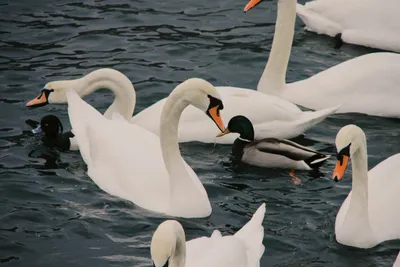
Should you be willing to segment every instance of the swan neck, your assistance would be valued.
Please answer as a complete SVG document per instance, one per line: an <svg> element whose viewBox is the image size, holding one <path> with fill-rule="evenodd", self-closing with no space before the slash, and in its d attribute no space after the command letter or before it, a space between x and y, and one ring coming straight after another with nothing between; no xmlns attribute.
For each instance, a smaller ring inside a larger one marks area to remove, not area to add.
<svg viewBox="0 0 400 267"><path fill-rule="evenodd" d="M174 252L171 257L169 266L174 267L185 267L186 259L186 242L185 237L179 234L179 235L176 236L176 241L175 245Z"/></svg>
<svg viewBox="0 0 400 267"><path fill-rule="evenodd" d="M178 94L173 91L167 99L164 105L161 116L160 123L160 142L162 150L163 157L166 168L172 181L170 181L171 188L175 188L173 187L174 182L180 183L174 179L177 179L185 175L188 175L181 156L179 148L178 137L178 132L179 120L181 115L183 111L189 104L181 98L179 94Z"/></svg>
<svg viewBox="0 0 400 267"><path fill-rule="evenodd" d="M135 90L132 84L128 78L124 75L116 70L108 69L100 69L102 70L95 71L78 80L79 84L76 89L81 96L85 96L91 94L91 93L103 88L111 90L114 93L115 97L114 101L104 114L105 117L111 119L114 112L120 113L125 119L130 120L133 114L134 109L136 102L136 95Z"/></svg>
<svg viewBox="0 0 400 267"><path fill-rule="evenodd" d="M296 0L279 0L277 9L278 9L274 36L269 58L256 90L266 93L270 93L279 94L286 84L286 73L290 55L294 34L296 15Z"/></svg>
<svg viewBox="0 0 400 267"><path fill-rule="evenodd" d="M370 224L368 208L368 172L366 144L363 144L352 156L352 169L353 175L351 196L349 206L346 212L344 222L340 225L336 225L336 234L337 240L344 244L360 247L367 248L371 247L377 241L373 230Z"/></svg>
<svg viewBox="0 0 400 267"><path fill-rule="evenodd" d="M362 205L363 208L367 213L368 209L368 172L367 153L366 144L360 146L360 147L352 156L352 171L353 175L352 184L352 194L350 206L353 204Z"/></svg>

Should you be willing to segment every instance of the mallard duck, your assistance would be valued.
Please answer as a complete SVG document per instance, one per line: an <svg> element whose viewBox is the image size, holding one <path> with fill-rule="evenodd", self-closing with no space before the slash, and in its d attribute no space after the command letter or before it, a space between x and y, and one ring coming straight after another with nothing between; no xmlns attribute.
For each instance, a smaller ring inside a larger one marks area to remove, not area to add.
<svg viewBox="0 0 400 267"><path fill-rule="evenodd" d="M239 137L234 142L232 148L232 153L234 157L239 158L242 162L260 167L275 168L285 168L301 170L309 170L317 168L323 164L330 156L300 145L292 141L284 139L269 138L258 140L254 140L254 129L250 120L244 116L239 115L232 118L229 122L225 131L216 136L219 137L231 133L238 133ZM290 175L294 175L292 171Z"/></svg>

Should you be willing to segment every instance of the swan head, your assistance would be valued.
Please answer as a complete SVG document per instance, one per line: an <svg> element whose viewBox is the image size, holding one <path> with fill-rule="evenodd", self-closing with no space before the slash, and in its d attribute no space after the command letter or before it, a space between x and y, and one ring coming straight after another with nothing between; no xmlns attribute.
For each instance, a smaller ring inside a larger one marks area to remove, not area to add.
<svg viewBox="0 0 400 267"><path fill-rule="evenodd" d="M188 104L192 105L206 113L215 123L222 133L225 129L220 113L220 112L224 107L222 102L221 97L216 89L213 85L206 81L202 79L198 78L192 78L183 82L174 89L170 96L179 95Z"/></svg>
<svg viewBox="0 0 400 267"><path fill-rule="evenodd" d="M68 88L75 88L76 82L78 80L64 80L62 81L54 81L47 83L41 91L39 96L30 101L25 105L28 107L38 107L53 103L60 104L67 103L66 93Z"/></svg>
<svg viewBox="0 0 400 267"><path fill-rule="evenodd" d="M181 224L174 220L167 220L160 224L154 233L152 238L151 245L151 256L153 263L153 267L183 266L185 265L186 249L186 243L184 230Z"/></svg>
<svg viewBox="0 0 400 267"><path fill-rule="evenodd" d="M355 125L348 125L342 128L341 128L336 137L337 161L335 169L333 173L332 177L336 182L341 180L343 177L349 160L356 151L362 146L366 146L366 138L365 134L362 129Z"/></svg>

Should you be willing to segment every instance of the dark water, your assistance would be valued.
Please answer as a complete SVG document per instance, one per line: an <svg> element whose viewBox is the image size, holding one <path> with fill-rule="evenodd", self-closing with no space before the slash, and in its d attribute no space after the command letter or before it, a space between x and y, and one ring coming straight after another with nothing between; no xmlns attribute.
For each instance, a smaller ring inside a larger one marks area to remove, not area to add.
<svg viewBox="0 0 400 267"><path fill-rule="evenodd" d="M179 82L194 76L204 78L216 85L231 85L255 88L268 56L272 40L276 13L276 1L265 2L248 14L243 14L242 9L246 2L237 0L199 1L190 0L146 1L111 0L107 1L42 0L24 1L0 1L0 98L1 104L0 121L0 266L152 266L149 257L149 242L156 227L165 217L140 210L130 203L101 192L85 173L86 167L79 153L63 153L41 146L40 136L33 136L25 120L31 119L39 121L42 116L52 113L61 118L65 128L69 128L69 124L66 105L51 105L38 109L29 110L25 108L26 101L36 96L46 81L75 78L98 68L111 67L125 73L135 85L138 100L135 113L167 95ZM203 181L212 203L213 213L209 219L182 220L188 239L211 234L216 227L224 234L234 233L248 220L261 202L266 202L267 212L264 220L266 249L260 266L391 266L400 247L400 242L387 242L369 250L352 249L338 244L334 237L334 220L338 209L351 188L351 168L341 183L335 184L330 178L334 164L333 158L317 172L296 172L303 182L300 186L293 185L286 170L272 170L247 167L238 170L229 164L228 155L230 147L190 143L181 146L185 158ZM390 155L400 151L400 121L361 115L335 115L308 132L297 141L327 153L334 153L334 137L340 128L349 123L356 123L364 129L368 138L369 166L373 166ZM308 77L335 64L372 51L365 48L347 45L335 50L333 39L304 32L298 21L287 79L293 81ZM88 102L103 112L112 101L111 92L103 90L86 98Z"/></svg>

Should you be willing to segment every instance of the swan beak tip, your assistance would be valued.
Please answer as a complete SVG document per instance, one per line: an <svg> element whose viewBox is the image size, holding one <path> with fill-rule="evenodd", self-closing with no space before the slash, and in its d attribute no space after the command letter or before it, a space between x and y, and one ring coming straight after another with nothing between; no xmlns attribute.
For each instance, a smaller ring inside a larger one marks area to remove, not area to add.
<svg viewBox="0 0 400 267"><path fill-rule="evenodd" d="M340 181L343 177L346 170L347 165L349 160L349 157L345 155L342 155L342 160L338 160L336 164L335 168L332 175L333 180L336 182Z"/></svg>
<svg viewBox="0 0 400 267"><path fill-rule="evenodd" d="M263 0L250 0L246 6L245 5L244 11L245 13L256 6L257 5Z"/></svg>
<svg viewBox="0 0 400 267"><path fill-rule="evenodd" d="M28 102L27 101L26 107L33 107L46 105L48 102L46 95L43 93L42 92L39 96Z"/></svg>
<svg viewBox="0 0 400 267"><path fill-rule="evenodd" d="M206 114L212 119L222 133L223 132L225 131L225 127L221 117L219 113L219 106L214 106L208 110Z"/></svg>
<svg viewBox="0 0 400 267"><path fill-rule="evenodd" d="M223 131L222 131L215 136L217 137L221 137L225 135L230 133L229 129L227 128Z"/></svg>

